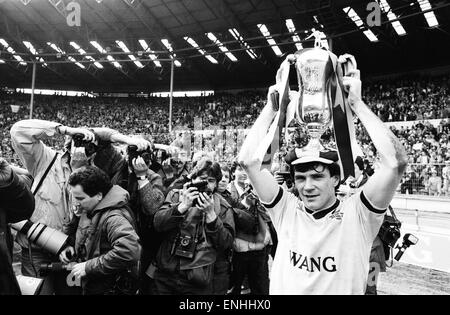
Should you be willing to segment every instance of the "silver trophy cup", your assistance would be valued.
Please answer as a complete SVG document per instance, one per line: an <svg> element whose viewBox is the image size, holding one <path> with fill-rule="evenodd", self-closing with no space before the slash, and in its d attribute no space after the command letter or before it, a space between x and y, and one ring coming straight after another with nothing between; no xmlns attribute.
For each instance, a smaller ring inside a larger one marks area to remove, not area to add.
<svg viewBox="0 0 450 315"><path fill-rule="evenodd" d="M300 98L296 113L300 123L305 124L310 140L304 150L319 151L323 148L320 142L320 138L332 122L332 107L331 100L327 90L327 81L334 72L331 60L330 60L328 51L318 48L309 48L300 51L295 54L296 59L295 64L298 78Z"/></svg>

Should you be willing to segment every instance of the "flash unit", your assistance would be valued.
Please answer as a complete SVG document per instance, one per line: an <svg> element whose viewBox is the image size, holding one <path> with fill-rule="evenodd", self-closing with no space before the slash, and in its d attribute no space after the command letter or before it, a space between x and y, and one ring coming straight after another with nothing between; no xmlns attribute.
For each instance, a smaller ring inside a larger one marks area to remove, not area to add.
<svg viewBox="0 0 450 315"><path fill-rule="evenodd" d="M403 254L409 246L417 244L419 240L417 237L412 234L408 233L406 233L403 238L403 242L401 246L398 245L395 247L399 249L395 257L395 260L399 261L401 258Z"/></svg>

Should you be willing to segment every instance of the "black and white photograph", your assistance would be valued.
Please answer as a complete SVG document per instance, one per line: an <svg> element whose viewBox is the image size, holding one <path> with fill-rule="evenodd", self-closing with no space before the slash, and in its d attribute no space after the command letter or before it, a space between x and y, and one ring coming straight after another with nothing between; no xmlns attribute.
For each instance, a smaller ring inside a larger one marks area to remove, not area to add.
<svg viewBox="0 0 450 315"><path fill-rule="evenodd" d="M173 301L150 296L152 303L169 306L168 311L275 311L283 304L274 296L335 295L450 295L450 1L439 0L0 0L0 295L62 295L173 296Z"/></svg>

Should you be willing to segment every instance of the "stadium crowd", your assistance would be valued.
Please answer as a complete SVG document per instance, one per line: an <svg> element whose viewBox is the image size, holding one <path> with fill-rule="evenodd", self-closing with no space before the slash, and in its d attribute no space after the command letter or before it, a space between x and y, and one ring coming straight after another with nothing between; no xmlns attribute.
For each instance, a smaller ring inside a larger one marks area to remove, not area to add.
<svg viewBox="0 0 450 315"><path fill-rule="evenodd" d="M211 96L174 98L173 111L173 132L169 134L168 121L168 98L156 97L143 98L135 97L124 98L102 97L70 97L58 95L35 95L33 118L58 122L72 126L92 126L107 127L118 130L124 134L151 134L153 142L165 144L172 143L181 131L201 130L214 128L219 129L233 128L237 130L248 128L254 121L264 105L266 91L242 91L236 94L220 93ZM401 192L441 195L448 195L448 175L444 164L450 160L449 120L450 114L450 75L419 79L385 80L368 84L364 89L363 96L366 102L383 121L388 122L417 121L410 127L390 127L407 149L410 167L402 185ZM0 142L2 155L6 158L17 161L11 149L9 131L13 123L28 117L29 94L0 92ZM376 155L375 149L360 124L356 122L357 138L369 163L373 163ZM48 145L62 150L63 136L48 140ZM441 179L441 183L429 184L434 170ZM440 124L436 127L422 120L441 119ZM332 136L330 132L322 137L326 143L333 142ZM21 105L18 113L13 113L9 105Z"/></svg>
<svg viewBox="0 0 450 315"><path fill-rule="evenodd" d="M326 185L328 196L342 195L325 208L329 213L341 203L365 205L380 225L370 231L380 242L370 250L381 254L370 261L384 264L389 244L381 227L385 210L376 210L361 191L360 197L354 196L358 188L384 178L374 171L378 164L376 151L372 142L382 123L371 127L370 137L360 121L355 119L356 134L364 156L355 161L355 176L340 184L337 152L325 150L313 161L309 155L298 165L283 155L306 144L308 140L298 122L293 122L294 128L289 141L284 143L272 166L272 187L279 191L269 204L259 199L259 190L267 182L250 185L249 163L236 161L239 138L238 131L252 125L264 106L263 116L269 107L262 92L247 91L236 94L221 94L199 98L177 98L174 110L175 133L170 134L166 123L168 116L165 98L100 98L52 96L37 96L33 120L27 120L27 95L2 93L0 109L1 126L0 189L2 200L7 200L6 211L12 206L23 207L10 197L27 196L35 201L34 210L25 225L12 227L17 231L16 243L20 245L21 273L26 276L43 278L40 294L157 294L240 295L245 289L253 295L269 295L269 258L284 249L285 235L278 240L277 232L280 227L268 209L288 200L283 194L288 192L291 202L296 195L314 205L321 195L302 195L314 185ZM408 112L413 103L428 118L438 118L442 120L436 127L428 121L415 120L411 127L390 127L396 137L387 139L399 162L391 171L396 176L391 197L406 166L406 158L400 143L408 150L409 168L399 187L402 193L423 193L436 196L447 195L450 176L450 149L448 111L449 92L431 80L416 87L421 93L379 85L368 87L367 92L372 110L384 120L413 118ZM232 127L234 149L217 139L217 135L208 136L186 154L183 130L206 130L214 127L223 129ZM308 258L292 252L290 261L309 272L321 267L331 273L336 271L333 257L326 257L321 263L312 259L308 268ZM355 293L376 294L376 285L361 276ZM56 245L56 237L44 243L38 240L57 231L68 239ZM378 104L404 102L405 106L395 112ZM321 137L325 145L334 147L333 133L329 130ZM357 115L365 125L375 116L368 110ZM133 137L137 134L149 135L152 142L173 145L155 150L147 137ZM13 272L9 269L8 278L12 292L18 292ZM434 98L435 105L431 115L423 104ZM290 163L295 168L295 186L291 174L284 167ZM253 156L255 140L247 149L247 158ZM247 139L258 136L254 124ZM10 160L22 162L23 169L11 165ZM214 147L220 144L225 155L218 155ZM18 112L13 112L9 105L22 105ZM336 211L330 216L342 220L341 213ZM313 177L303 182L304 173ZM380 195L378 190L368 190L373 195ZM370 243L365 242L364 251L368 251ZM33 234L40 226L45 226L40 232ZM387 209L389 201L379 208ZM349 217L360 223L359 217Z"/></svg>

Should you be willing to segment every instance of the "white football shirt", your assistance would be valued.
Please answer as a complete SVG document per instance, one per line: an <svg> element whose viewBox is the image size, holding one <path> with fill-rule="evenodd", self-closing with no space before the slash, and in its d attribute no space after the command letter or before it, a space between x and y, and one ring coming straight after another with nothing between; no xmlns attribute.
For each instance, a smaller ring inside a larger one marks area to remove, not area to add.
<svg viewBox="0 0 450 315"><path fill-rule="evenodd" d="M278 243L276 253L271 271L270 294L275 295L287 294L291 295L300 294L364 294L366 287L371 247L383 221L385 210L375 209L361 192L354 195L342 202L338 200L332 207L313 214L310 210L306 209L299 198L280 187L279 193L272 203L265 205L269 212L278 236Z"/></svg>

